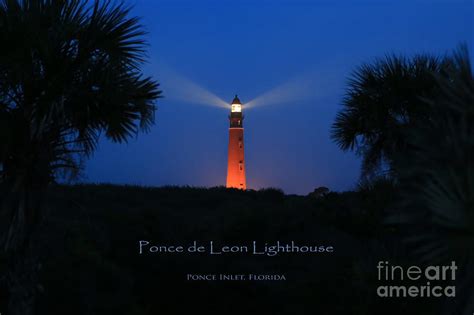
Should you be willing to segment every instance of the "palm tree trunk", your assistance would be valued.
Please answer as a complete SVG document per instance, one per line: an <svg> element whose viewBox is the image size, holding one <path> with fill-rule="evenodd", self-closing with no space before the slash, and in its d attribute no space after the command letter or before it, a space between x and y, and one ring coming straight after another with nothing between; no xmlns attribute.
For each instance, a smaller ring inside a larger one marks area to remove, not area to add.
<svg viewBox="0 0 474 315"><path fill-rule="evenodd" d="M31 253L26 254L13 258L7 276L7 285L9 292L8 314L13 315L33 315L35 312L36 301L38 290L38 266L39 266L37 257Z"/></svg>
<svg viewBox="0 0 474 315"><path fill-rule="evenodd" d="M8 227L2 238L2 251L6 258L6 267L4 280L8 291L9 300L7 310L9 315L32 315L35 311L35 307L39 284L38 280L39 262L39 251L37 242L39 234L38 229L40 224L39 215L41 207L41 192L33 190L25 185L20 191L11 190L6 196L3 206L3 218L6 213Z"/></svg>

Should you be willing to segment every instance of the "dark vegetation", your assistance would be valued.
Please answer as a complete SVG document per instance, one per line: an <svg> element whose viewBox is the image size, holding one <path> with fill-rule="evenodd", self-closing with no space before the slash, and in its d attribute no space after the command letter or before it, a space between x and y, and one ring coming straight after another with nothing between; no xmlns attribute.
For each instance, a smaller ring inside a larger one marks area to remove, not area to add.
<svg viewBox="0 0 474 315"><path fill-rule="evenodd" d="M82 161L95 150L100 134L115 142L123 142L140 131L147 130L154 122L155 101L160 95L157 82L142 75L141 68L144 61L146 43L143 30L137 18L129 17L129 9L120 4L116 5L110 1L0 0L0 41L2 45L0 56L0 189L5 190L0 207L0 253L5 260L2 281L9 286L10 295L8 308L10 315L31 315L36 301L38 269L40 265L33 244L42 232L37 230L44 214L44 195L48 186L55 178L66 174L75 175L81 169Z"/></svg>
<svg viewBox="0 0 474 315"><path fill-rule="evenodd" d="M204 311L208 314L313 314L320 311L329 314L399 314L403 311L428 314L437 307L437 300L417 301L388 301L394 304L388 308L386 300L375 297L376 279L375 266L380 259L400 263L411 260L399 242L399 230L383 226L382 219L385 205L391 202L386 185L380 184L353 192L338 193L332 192L323 197L286 196L280 191L272 189L245 192L220 188L207 189L170 187L156 188L104 185L51 186L48 197L47 217L42 226L43 233L35 242L40 250L42 266L39 276L40 293L37 314L181 314L187 311ZM272 257L237 255L221 257L204 255L152 254L139 256L138 251L138 240L148 240L155 243L172 245L189 243L196 240L202 243L213 240L221 244L243 244L255 240L260 242L293 241L303 244L333 245L336 250L331 254L284 254ZM287 280L280 282L194 282L184 280L187 273L240 273L285 274Z"/></svg>

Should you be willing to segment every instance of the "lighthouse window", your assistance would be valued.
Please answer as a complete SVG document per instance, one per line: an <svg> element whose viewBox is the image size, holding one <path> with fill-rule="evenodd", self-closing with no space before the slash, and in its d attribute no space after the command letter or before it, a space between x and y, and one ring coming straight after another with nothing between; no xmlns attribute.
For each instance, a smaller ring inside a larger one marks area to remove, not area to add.
<svg viewBox="0 0 474 315"><path fill-rule="evenodd" d="M242 148L242 141L240 139L239 144L239 148Z"/></svg>
<svg viewBox="0 0 474 315"><path fill-rule="evenodd" d="M231 111L234 112L241 112L242 110L241 105L239 104L232 104L231 107Z"/></svg>
<svg viewBox="0 0 474 315"><path fill-rule="evenodd" d="M241 160L239 163L239 170L242 171L243 171L243 164Z"/></svg>

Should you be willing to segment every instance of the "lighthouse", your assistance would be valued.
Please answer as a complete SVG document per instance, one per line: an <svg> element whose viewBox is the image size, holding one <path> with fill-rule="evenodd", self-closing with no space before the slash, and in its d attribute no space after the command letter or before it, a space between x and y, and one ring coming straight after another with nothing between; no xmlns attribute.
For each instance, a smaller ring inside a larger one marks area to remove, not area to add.
<svg viewBox="0 0 474 315"><path fill-rule="evenodd" d="M230 125L229 130L228 157L227 177L226 186L228 188L246 189L245 161L244 156L244 137L243 121L244 117L242 113L242 105L237 95L236 94L231 104L231 112L229 116Z"/></svg>

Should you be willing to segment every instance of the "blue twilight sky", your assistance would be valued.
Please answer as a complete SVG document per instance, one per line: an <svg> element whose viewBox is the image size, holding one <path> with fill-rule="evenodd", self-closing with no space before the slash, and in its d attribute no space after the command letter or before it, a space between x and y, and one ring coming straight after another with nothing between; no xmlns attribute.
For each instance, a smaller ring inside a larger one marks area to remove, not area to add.
<svg viewBox="0 0 474 315"><path fill-rule="evenodd" d="M225 185L228 132L228 110L218 106L225 102L229 103L236 92L244 104L245 148L248 187L256 189L264 187L280 187L287 193L306 194L318 186L326 186L333 190L346 190L354 187L358 180L360 161L351 153L341 152L329 138L329 128L340 106L348 74L357 66L387 53L415 54L422 53L445 54L463 41L468 43L472 57L474 1L441 0L303 1L199 1L195 0L181 1L131 0L132 14L140 17L148 33L149 49L149 63L144 66L144 72L159 80L165 97L157 102L156 124L148 134L141 134L127 144L117 145L102 140L99 149L86 164L84 181L120 183L160 186L165 185L214 186Z"/></svg>

